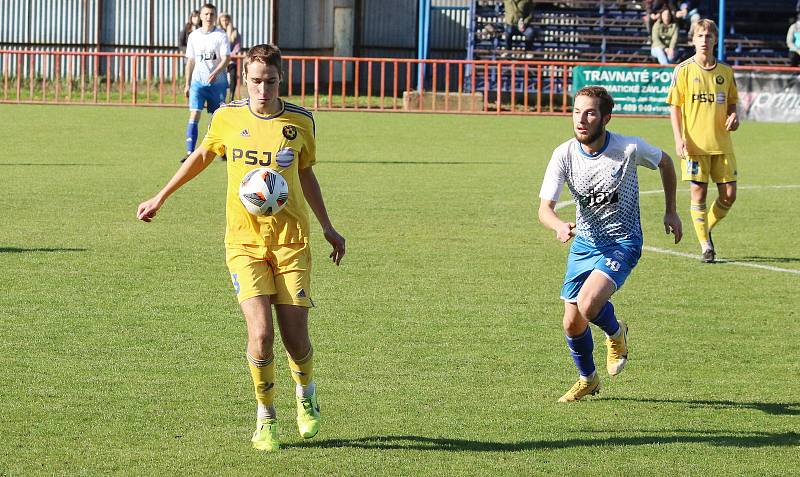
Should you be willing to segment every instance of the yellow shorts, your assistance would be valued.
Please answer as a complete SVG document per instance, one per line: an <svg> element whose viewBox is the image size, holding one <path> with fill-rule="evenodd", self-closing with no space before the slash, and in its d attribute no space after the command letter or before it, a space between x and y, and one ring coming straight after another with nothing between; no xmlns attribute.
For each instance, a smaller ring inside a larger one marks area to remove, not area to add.
<svg viewBox="0 0 800 477"><path fill-rule="evenodd" d="M249 245L226 245L226 261L239 303L252 297L265 295L270 296L272 304L290 304L309 308L314 306L310 296L311 256L309 244L304 243L271 246Z"/></svg>
<svg viewBox="0 0 800 477"><path fill-rule="evenodd" d="M735 156L732 152L731 154L708 155L692 155L682 158L682 180L689 181L708 183L710 178L714 183L725 183L737 181L737 168Z"/></svg>

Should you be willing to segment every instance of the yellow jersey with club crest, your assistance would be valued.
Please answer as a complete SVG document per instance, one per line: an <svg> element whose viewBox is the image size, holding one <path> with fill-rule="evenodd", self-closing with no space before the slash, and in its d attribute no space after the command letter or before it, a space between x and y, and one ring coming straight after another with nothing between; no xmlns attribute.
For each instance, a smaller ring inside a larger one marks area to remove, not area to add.
<svg viewBox="0 0 800 477"><path fill-rule="evenodd" d="M221 106L214 114L201 146L220 155L225 154L227 158L226 226L225 245L278 245L308 242L309 225L308 210L299 177L299 171L312 166L316 163L315 126L312 114L304 108L281 100L281 109L275 114L268 116L259 115L252 110L247 98ZM249 214L239 199L239 186L244 176L251 170L263 167L271 168L281 174L287 182L289 193L287 204L281 211L272 216L257 216Z"/></svg>

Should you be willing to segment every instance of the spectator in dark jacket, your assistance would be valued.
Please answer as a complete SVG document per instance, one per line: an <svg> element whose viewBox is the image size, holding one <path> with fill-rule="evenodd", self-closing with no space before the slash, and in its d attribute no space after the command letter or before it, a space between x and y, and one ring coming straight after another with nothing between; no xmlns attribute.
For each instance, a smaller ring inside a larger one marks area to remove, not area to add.
<svg viewBox="0 0 800 477"><path fill-rule="evenodd" d="M504 0L505 43L506 50L512 50L512 37L516 34L522 34L525 39L525 48L528 52L533 49L534 29L532 25L534 10L534 2L531 0Z"/></svg>
<svg viewBox="0 0 800 477"><path fill-rule="evenodd" d="M698 0L681 2L678 9L675 13L675 22L678 23L680 29L684 31L688 32L687 37L692 39L694 27L701 18Z"/></svg>
<svg viewBox="0 0 800 477"><path fill-rule="evenodd" d="M186 52L189 34L196 29L200 28L201 24L200 14L199 10L193 10L187 22L179 34L178 46L179 50L183 56Z"/></svg>
<svg viewBox="0 0 800 477"><path fill-rule="evenodd" d="M646 25L648 33L652 32L652 27L660 18L661 12L664 8L668 8L672 11L676 11L677 9L675 0L645 0L645 7L646 13L644 17L644 21Z"/></svg>

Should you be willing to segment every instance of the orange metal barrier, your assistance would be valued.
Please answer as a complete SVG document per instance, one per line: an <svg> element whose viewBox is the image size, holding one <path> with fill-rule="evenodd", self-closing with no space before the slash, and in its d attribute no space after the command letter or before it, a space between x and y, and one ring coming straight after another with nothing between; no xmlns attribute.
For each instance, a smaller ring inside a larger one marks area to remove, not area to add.
<svg viewBox="0 0 800 477"><path fill-rule="evenodd" d="M312 57L284 56L284 79L281 93L291 101L313 110L353 110L499 114L567 114L571 108L569 92L573 67L592 63L529 61L493 61L425 60L390 58ZM187 107L183 89L184 59L178 54L0 50L2 74L0 81L0 103L71 104L96 104L126 106ZM784 71L787 68L752 67L735 68ZM246 91L239 80L235 97L242 97ZM646 66L640 63L616 63L612 66ZM235 57L237 71L241 72L242 57ZM424 91L417 90L422 75Z"/></svg>
<svg viewBox="0 0 800 477"><path fill-rule="evenodd" d="M353 110L503 114L563 114L569 111L568 85L572 63L553 62L426 60L386 58L314 57L285 56L282 94L298 104L313 110ZM177 54L85 52L30 50L0 50L2 74L0 81L0 103L69 104L86 104L134 106L187 107L183 86L184 59ZM420 74L425 74L424 91L417 91ZM242 97L246 92L240 81L235 96ZM237 71L241 71L242 57L235 57Z"/></svg>

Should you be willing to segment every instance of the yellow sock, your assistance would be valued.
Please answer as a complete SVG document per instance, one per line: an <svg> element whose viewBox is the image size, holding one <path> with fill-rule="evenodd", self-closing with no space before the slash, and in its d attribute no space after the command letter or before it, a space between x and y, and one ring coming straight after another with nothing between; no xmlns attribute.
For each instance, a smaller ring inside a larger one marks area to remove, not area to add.
<svg viewBox="0 0 800 477"><path fill-rule="evenodd" d="M704 203L696 203L692 202L690 208L690 213L696 234L702 249L705 250L710 247L708 236L708 226L706 204Z"/></svg>
<svg viewBox="0 0 800 477"><path fill-rule="evenodd" d="M313 371L313 348L311 348L305 357L295 361L287 352L287 355L289 366L292 372L292 379L298 384L302 386L307 386L312 381Z"/></svg>
<svg viewBox="0 0 800 477"><path fill-rule="evenodd" d="M275 373L274 358L271 354L268 358L260 360L253 357L248 353L247 356L248 364L254 386L256 400L259 404L258 419L275 418L275 412L273 404L274 398L274 389Z"/></svg>
<svg viewBox="0 0 800 477"><path fill-rule="evenodd" d="M730 208L725 206L717 199L714 203L708 215L708 231L712 230L718 222L722 220L729 212Z"/></svg>

